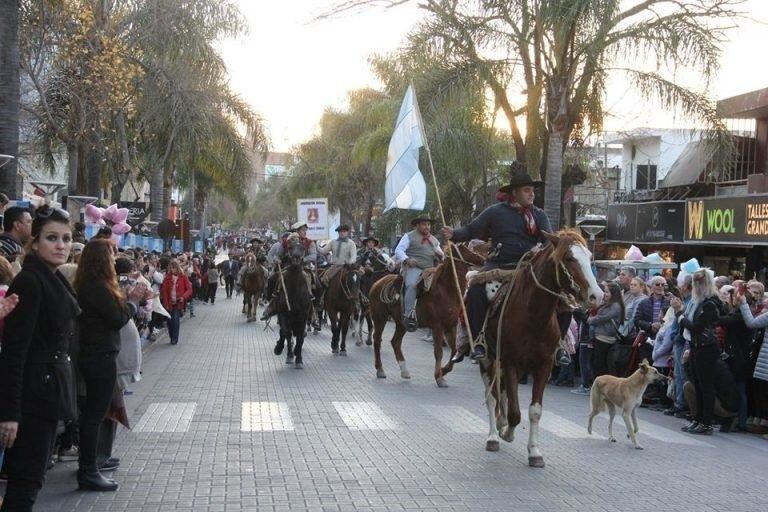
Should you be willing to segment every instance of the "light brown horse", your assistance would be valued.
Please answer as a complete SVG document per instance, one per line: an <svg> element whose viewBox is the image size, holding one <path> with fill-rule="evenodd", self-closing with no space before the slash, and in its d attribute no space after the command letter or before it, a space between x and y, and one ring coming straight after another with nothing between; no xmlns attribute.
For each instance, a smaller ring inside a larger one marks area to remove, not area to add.
<svg viewBox="0 0 768 512"><path fill-rule="evenodd" d="M241 285L244 295L243 313L247 315L247 321L250 322L256 321L257 306L266 282L265 269L258 263L254 254L250 253L245 258L241 281Z"/></svg>
<svg viewBox="0 0 768 512"><path fill-rule="evenodd" d="M572 229L553 234L545 233L548 244L532 257L529 264L520 264L508 298L488 319L486 337L490 353L495 353L498 347L500 372L497 376L497 365L491 358L481 362L481 374L485 385L489 418L489 435L485 444L488 451L498 451L500 437L509 442L513 440L515 427L520 423L521 417L518 399L518 381L522 376L531 374L533 378L532 397L528 412L530 425L528 447L530 467L544 467L544 458L539 448L538 437L544 391L549 378L560 336L556 315L559 302L574 298L583 303L600 304L603 294L591 270L591 255L582 236ZM497 343L496 335L499 331L501 336Z"/></svg>
<svg viewBox="0 0 768 512"><path fill-rule="evenodd" d="M435 363L434 377L438 387L448 387L444 376L453 369L453 363L449 360L449 364L442 368L443 350L443 341L447 341L452 357L456 354L456 328L460 317L461 305L460 301L466 287L466 273L473 266L483 266L484 259L463 245L451 245L461 290L457 291L448 258L436 268L430 290L422 295L417 301L416 312L419 327L424 327L432 329ZM400 367L402 378L409 380L410 376L402 350L402 340L406 330L403 320L400 292L403 277L399 275L388 275L376 282L372 287L369 295L371 316L374 324L374 340L375 366L378 378L386 378L381 359L382 334L388 318L392 318L395 323L395 332L391 341L397 361ZM390 298L389 294L396 295Z"/></svg>

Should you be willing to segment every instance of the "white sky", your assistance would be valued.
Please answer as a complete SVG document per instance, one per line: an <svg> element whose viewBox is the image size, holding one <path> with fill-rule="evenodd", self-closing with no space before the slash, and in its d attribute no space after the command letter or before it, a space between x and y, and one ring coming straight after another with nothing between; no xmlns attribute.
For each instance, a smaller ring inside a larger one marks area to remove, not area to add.
<svg viewBox="0 0 768 512"><path fill-rule="evenodd" d="M228 67L232 88L244 97L266 121L275 151L284 151L312 136L325 107L343 107L348 90L377 85L367 60L373 53L386 53L396 50L409 30L422 15L414 4L386 11L378 10L346 15L337 19L313 22L314 16L325 9L332 0L235 0L247 19L250 29L249 34L237 40L223 42L220 47ZM768 66L762 53L768 38L768 0L747 0L743 7L758 22L742 21L738 29L730 33L731 41L725 46L719 76L712 82L711 95L717 99L768 87ZM667 114L639 101L635 95L628 92L628 85L614 79L610 85L606 104L613 113L606 121L606 130L624 130L640 126L670 126L675 120Z"/></svg>

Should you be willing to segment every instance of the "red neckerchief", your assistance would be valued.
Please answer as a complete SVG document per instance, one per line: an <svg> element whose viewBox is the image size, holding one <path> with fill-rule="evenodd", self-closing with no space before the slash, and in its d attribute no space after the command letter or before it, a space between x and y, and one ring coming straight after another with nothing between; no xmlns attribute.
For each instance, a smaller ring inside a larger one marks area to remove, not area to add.
<svg viewBox="0 0 768 512"><path fill-rule="evenodd" d="M538 234L539 230L537 225L535 219L533 212L533 206L531 205L523 207L516 203L510 202L510 206L520 213L524 218L525 229L527 234L532 236Z"/></svg>
<svg viewBox="0 0 768 512"><path fill-rule="evenodd" d="M424 235L422 233L422 239L421 244L427 244L431 245L431 232L430 234Z"/></svg>

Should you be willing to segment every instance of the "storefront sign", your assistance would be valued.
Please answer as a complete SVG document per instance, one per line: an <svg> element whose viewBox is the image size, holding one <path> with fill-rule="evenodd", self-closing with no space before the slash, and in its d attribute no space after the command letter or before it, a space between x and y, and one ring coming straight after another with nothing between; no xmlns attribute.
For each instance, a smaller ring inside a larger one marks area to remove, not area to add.
<svg viewBox="0 0 768 512"><path fill-rule="evenodd" d="M122 201L118 203L120 208L127 208L129 212L126 222L133 227L142 222L146 219L149 213L147 202L126 202Z"/></svg>
<svg viewBox="0 0 768 512"><path fill-rule="evenodd" d="M608 210L606 239L610 241L635 243L636 239L636 228L637 204L629 203L623 203L609 205Z"/></svg>
<svg viewBox="0 0 768 512"><path fill-rule="evenodd" d="M608 210L606 240L615 242L638 243L682 243L684 236L684 219L685 201L661 201L659 202L633 203L624 203L609 205Z"/></svg>
<svg viewBox="0 0 768 512"><path fill-rule="evenodd" d="M768 195L749 195L749 196L696 199L690 199L686 201L685 217L685 242L717 243L741 245L764 244L768 243Z"/></svg>
<svg viewBox="0 0 768 512"><path fill-rule="evenodd" d="M638 203L636 219L636 241L642 243L682 243L684 238L684 217L685 201L664 201L662 202Z"/></svg>

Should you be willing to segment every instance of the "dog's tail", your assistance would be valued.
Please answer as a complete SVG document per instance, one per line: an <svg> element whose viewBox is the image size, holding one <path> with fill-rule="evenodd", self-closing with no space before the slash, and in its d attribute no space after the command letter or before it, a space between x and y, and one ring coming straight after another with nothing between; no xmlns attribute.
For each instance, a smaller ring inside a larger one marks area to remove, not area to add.
<svg viewBox="0 0 768 512"><path fill-rule="evenodd" d="M591 385L590 399L592 411L603 412L606 408L605 401L602 397L599 387L600 382L599 379L595 379L592 386Z"/></svg>

